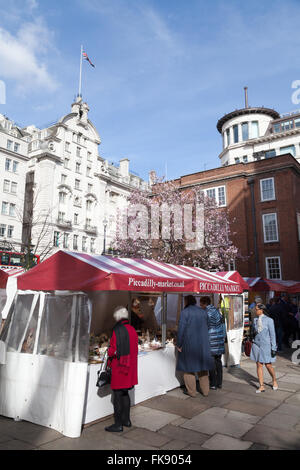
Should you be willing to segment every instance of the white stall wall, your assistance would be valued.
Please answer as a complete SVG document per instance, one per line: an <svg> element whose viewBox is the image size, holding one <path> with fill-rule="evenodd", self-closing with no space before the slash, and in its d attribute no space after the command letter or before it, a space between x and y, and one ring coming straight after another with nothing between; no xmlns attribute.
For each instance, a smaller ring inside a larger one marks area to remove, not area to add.
<svg viewBox="0 0 300 470"><path fill-rule="evenodd" d="M1 385L0 404L0 414L11 418L29 421L58 431L68 437L75 438L80 436L81 432L87 377L87 363L81 363L67 362L43 355L7 352L6 365L0 365L0 381Z"/></svg>

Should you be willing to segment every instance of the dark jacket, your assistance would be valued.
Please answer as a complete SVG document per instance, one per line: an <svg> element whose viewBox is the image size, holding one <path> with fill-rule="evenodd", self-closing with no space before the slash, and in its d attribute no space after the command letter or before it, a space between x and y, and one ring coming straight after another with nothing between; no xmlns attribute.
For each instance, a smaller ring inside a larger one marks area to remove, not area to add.
<svg viewBox="0 0 300 470"><path fill-rule="evenodd" d="M226 328L221 313L212 305L207 306L208 320L208 329L210 346L212 355L221 355L225 353L225 348L224 343L226 335Z"/></svg>
<svg viewBox="0 0 300 470"><path fill-rule="evenodd" d="M209 370L213 368L213 360L210 348L208 330L208 318L207 311L195 305L190 305L181 312L177 336L177 347L182 348L182 352L178 352L177 370L191 373Z"/></svg>

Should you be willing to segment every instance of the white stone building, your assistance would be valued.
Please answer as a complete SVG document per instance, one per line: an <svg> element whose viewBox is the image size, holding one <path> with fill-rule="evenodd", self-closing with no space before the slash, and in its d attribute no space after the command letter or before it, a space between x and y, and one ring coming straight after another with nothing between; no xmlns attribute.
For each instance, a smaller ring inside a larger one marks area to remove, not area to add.
<svg viewBox="0 0 300 470"><path fill-rule="evenodd" d="M39 129L34 126L29 126L21 131L24 136L24 157L23 188L25 195L23 237L23 244L35 246L34 251L43 257L52 254L59 249L101 254L105 248L107 252L116 233L117 208L125 207L128 195L135 188L147 189L148 184L139 177L129 171L129 159L120 159L119 166L108 162L99 155L100 135L88 117L89 106L79 97L72 105L71 113L64 116L56 123L45 129ZM20 226L18 230L18 243L21 243ZM33 222L25 224L29 219Z"/></svg>
<svg viewBox="0 0 300 470"><path fill-rule="evenodd" d="M27 147L28 149L27 139L25 133L6 117L0 114L0 192L1 196L0 205L0 248L5 249L10 248L20 252L21 248L23 219L24 196L26 175L28 159Z"/></svg>
<svg viewBox="0 0 300 470"><path fill-rule="evenodd" d="M300 110L289 114L281 115L276 111L272 109L261 107L249 107L247 95L246 93L245 108L239 109L225 115L218 121L217 128L223 138L223 149L219 156L222 166L238 163L245 163L282 154L291 153L300 163Z"/></svg>

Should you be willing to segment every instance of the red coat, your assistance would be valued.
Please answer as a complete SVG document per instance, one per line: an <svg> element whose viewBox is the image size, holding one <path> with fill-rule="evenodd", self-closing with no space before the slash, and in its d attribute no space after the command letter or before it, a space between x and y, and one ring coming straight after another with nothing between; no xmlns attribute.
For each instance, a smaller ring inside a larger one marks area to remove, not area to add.
<svg viewBox="0 0 300 470"><path fill-rule="evenodd" d="M119 361L116 356L116 336L114 331L110 341L110 346L108 350L108 356L113 358L111 367L112 371L111 384L111 389L127 389L132 387L138 383L138 369L137 365L138 361L138 337L135 329L129 324L125 324L129 334L130 349L129 360L129 367L121 366Z"/></svg>

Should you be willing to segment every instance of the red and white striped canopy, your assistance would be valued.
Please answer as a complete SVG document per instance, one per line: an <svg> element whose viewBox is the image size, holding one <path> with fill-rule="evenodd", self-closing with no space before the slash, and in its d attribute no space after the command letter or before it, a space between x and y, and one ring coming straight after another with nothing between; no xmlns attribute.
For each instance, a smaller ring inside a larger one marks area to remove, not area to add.
<svg viewBox="0 0 300 470"><path fill-rule="evenodd" d="M7 281L9 277L16 277L24 273L25 271L23 268L19 267L1 267L0 272L0 288L6 288Z"/></svg>
<svg viewBox="0 0 300 470"><path fill-rule="evenodd" d="M199 268L183 266L177 266L152 260L144 259L116 258L108 256L97 256L81 253L59 251L40 264L18 277L17 281L19 290L37 290L41 291L54 290L88 291L107 290L137 291L152 292L195 292L218 293L241 293L242 289L239 284Z"/></svg>
<svg viewBox="0 0 300 470"><path fill-rule="evenodd" d="M243 290L249 290L249 285L244 278L240 275L238 271L223 271L221 272L217 272L218 275L225 279L227 279L236 282L240 285Z"/></svg>

